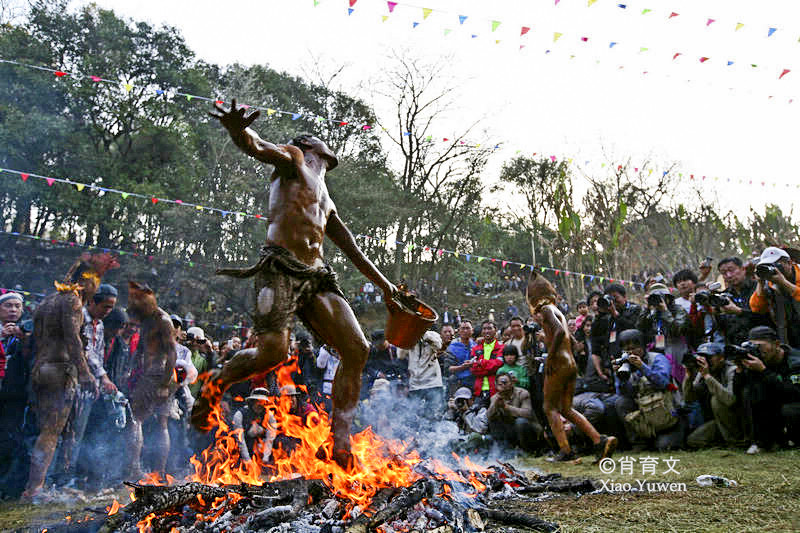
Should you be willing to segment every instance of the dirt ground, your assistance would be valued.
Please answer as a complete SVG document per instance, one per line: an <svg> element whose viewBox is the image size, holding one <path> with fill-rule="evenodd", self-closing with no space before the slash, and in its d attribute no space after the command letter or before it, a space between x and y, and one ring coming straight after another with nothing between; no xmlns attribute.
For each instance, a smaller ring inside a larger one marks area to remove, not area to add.
<svg viewBox="0 0 800 533"><path fill-rule="evenodd" d="M540 458L522 458L516 463L521 467L534 468L543 472L558 472L566 476L588 477L638 486L636 479L651 482L684 483L687 491L627 492L592 494L578 497L557 495L538 502L507 502L502 506L510 510L523 510L560 524L564 533L581 532L645 532L654 531L697 532L800 531L800 449L749 456L737 450L712 450L700 452L645 453L633 455L623 453L616 456L615 471L606 475L586 456L580 464L551 464ZM0 504L0 531L26 530L41 531L44 526L58 523L67 524L67 515L72 524L101 512L116 497L121 502L128 501L127 490L119 489L78 501L37 505L25 505L7 502ZM737 487L700 487L694 479L701 474L717 475L737 481ZM656 475L642 475L641 458L656 457ZM636 462L625 461L632 467L632 474L619 474L625 456L632 457ZM662 474L667 468L666 459L678 459L673 464L677 473Z"/></svg>

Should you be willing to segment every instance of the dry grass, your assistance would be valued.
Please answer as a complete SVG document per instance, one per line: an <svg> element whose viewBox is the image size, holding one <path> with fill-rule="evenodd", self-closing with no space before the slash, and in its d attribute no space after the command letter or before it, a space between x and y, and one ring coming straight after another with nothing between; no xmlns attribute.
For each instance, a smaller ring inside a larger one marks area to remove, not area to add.
<svg viewBox="0 0 800 533"><path fill-rule="evenodd" d="M524 460L523 464L548 472L559 472L566 476L583 476L635 484L634 479L650 478L650 481L681 482L686 484L687 491L676 493L626 493L586 495L579 498L559 497L526 506L531 511L545 519L560 523L564 533L579 532L707 531L711 532L782 531L800 531L800 515L797 510L800 499L800 450L786 451L749 456L738 450L711 450L699 452L643 453L635 457L655 456L660 458L657 476L641 476L641 466L634 468L634 475L604 474L586 457L580 465L565 464L553 465L540 458ZM739 487L699 487L694 478L703 474L717 475L738 481ZM675 467L679 474L660 475L664 471L663 460L671 456L680 460Z"/></svg>
<svg viewBox="0 0 800 533"><path fill-rule="evenodd" d="M659 456L658 476L648 476L650 481L681 482L687 485L687 493L627 493L586 495L578 498L558 496L536 503L506 504L507 508L524 509L545 519L561 523L563 533L584 532L645 532L654 531L697 532L800 531L800 449L749 456L740 451L719 450L641 454L636 457ZM78 520L88 514L78 505L38 506L4 503L0 507L0 532L60 522L68 513ZM523 459L520 464L546 472L558 472L566 476L588 477L634 483L634 479L641 478L641 466L632 476L615 474L605 475L586 456L581 464L549 464L542 458ZM713 474L736 480L740 486L733 488L699 487L694 479L701 474ZM679 474L660 475L664 468L663 460L671 456L679 460L675 467ZM127 501L127 492L122 490L117 494L121 501ZM112 502L91 502L92 507L101 507Z"/></svg>

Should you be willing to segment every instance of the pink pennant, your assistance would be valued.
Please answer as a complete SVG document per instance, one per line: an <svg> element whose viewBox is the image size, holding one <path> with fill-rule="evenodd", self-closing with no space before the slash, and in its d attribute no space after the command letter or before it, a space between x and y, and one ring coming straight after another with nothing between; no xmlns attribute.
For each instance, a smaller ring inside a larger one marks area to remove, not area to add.
<svg viewBox="0 0 800 533"><path fill-rule="evenodd" d="M443 255L444 251L443 249L439 249L438 252L437 252L439 256L442 256Z"/></svg>
<svg viewBox="0 0 800 533"><path fill-rule="evenodd" d="M552 155L551 154L550 158L552 162L555 162L556 160L556 156Z"/></svg>
<svg viewBox="0 0 800 533"><path fill-rule="evenodd" d="M48 186L52 186L54 184L55 180L54 178L46 178L46 183L47 181Z"/></svg>
<svg viewBox="0 0 800 533"><path fill-rule="evenodd" d="M21 173L20 175L23 182L26 182L29 177L29 174L25 173Z"/></svg>
<svg viewBox="0 0 800 533"><path fill-rule="evenodd" d="M506 264L507 266L508 261L504 260L503 260L501 264L501 268L505 268Z"/></svg>
<svg viewBox="0 0 800 533"><path fill-rule="evenodd" d="M711 25L711 24L715 22L715 19L709 18L708 17L706 25L707 27Z"/></svg>
<svg viewBox="0 0 800 533"><path fill-rule="evenodd" d="M669 15L668 19L670 19L679 16L679 14L675 12L673 12Z"/></svg>
<svg viewBox="0 0 800 533"><path fill-rule="evenodd" d="M388 1L387 3L389 12L392 13L397 5L397 2Z"/></svg>
<svg viewBox="0 0 800 533"><path fill-rule="evenodd" d="M530 27L528 27L522 26L520 36L522 36L529 32L530 31Z"/></svg>
<svg viewBox="0 0 800 533"><path fill-rule="evenodd" d="M790 72L790 69L783 69L782 73L780 74L778 79L782 79L784 76Z"/></svg>
<svg viewBox="0 0 800 533"><path fill-rule="evenodd" d="M159 199L155 197L153 197L152 196L151 201L154 205L158 203Z"/></svg>
<svg viewBox="0 0 800 533"><path fill-rule="evenodd" d="M588 37L581 37L581 41L586 42L588 41Z"/></svg>
<svg viewBox="0 0 800 533"><path fill-rule="evenodd" d="M90 78L93 82L100 82L101 80L101 78L97 76L92 75Z"/></svg>
<svg viewBox="0 0 800 533"><path fill-rule="evenodd" d="M179 199L174 201L176 202L174 203L179 204L183 204L183 201Z"/></svg>
<svg viewBox="0 0 800 533"><path fill-rule="evenodd" d="M634 171L637 172L639 171L638 167L634 167Z"/></svg>
<svg viewBox="0 0 800 533"><path fill-rule="evenodd" d="M701 57L699 61L702 63L703 63L709 60L709 58L707 57Z"/></svg>

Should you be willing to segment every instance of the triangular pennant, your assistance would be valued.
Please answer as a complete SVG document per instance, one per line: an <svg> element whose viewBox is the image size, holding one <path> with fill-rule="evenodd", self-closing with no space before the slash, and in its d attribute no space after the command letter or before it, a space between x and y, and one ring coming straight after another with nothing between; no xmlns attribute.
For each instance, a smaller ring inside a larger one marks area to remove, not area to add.
<svg viewBox="0 0 800 533"><path fill-rule="evenodd" d="M188 94L186 95L187 101L191 101L193 97L193 95L190 95Z"/></svg>
<svg viewBox="0 0 800 533"><path fill-rule="evenodd" d="M640 53L648 51L648 48L646 47L640 47Z"/></svg>
<svg viewBox="0 0 800 533"><path fill-rule="evenodd" d="M449 29L445 29L444 31L444 35L446 36L453 30Z"/></svg>
<svg viewBox="0 0 800 533"><path fill-rule="evenodd" d="M588 0L588 7L590 7L598 0Z"/></svg>
<svg viewBox="0 0 800 533"><path fill-rule="evenodd" d="M671 13L668 18L669 19L679 16L679 14L675 12L671 12Z"/></svg>
<svg viewBox="0 0 800 533"><path fill-rule="evenodd" d="M645 15L652 11L651 9L647 8L646 8L642 10L641 14L644 15Z"/></svg>
<svg viewBox="0 0 800 533"><path fill-rule="evenodd" d="M301 113L292 113L292 118L290 118L294 121L298 119L302 116Z"/></svg>
<svg viewBox="0 0 800 533"><path fill-rule="evenodd" d="M352 7L357 3L357 0L349 0L349 4L351 8Z"/></svg>
<svg viewBox="0 0 800 533"><path fill-rule="evenodd" d="M709 60L709 58L707 57L701 57L699 61L702 63L703 63Z"/></svg>
<svg viewBox="0 0 800 533"><path fill-rule="evenodd" d="M477 262L479 263L483 261L486 258L482 256L478 256Z"/></svg>
<svg viewBox="0 0 800 533"><path fill-rule="evenodd" d="M674 60L681 55L683 54L679 52L678 52L674 54L672 59Z"/></svg>
<svg viewBox="0 0 800 533"><path fill-rule="evenodd" d="M706 25L707 27L711 25L711 24L715 22L715 19L709 18L708 17Z"/></svg>
<svg viewBox="0 0 800 533"><path fill-rule="evenodd" d="M501 22L496 20L492 20L491 25L491 31L493 32L498 28L501 23Z"/></svg>
<svg viewBox="0 0 800 533"><path fill-rule="evenodd" d="M737 31L743 27L745 25L742 23L737 23L735 29L735 31Z"/></svg>
<svg viewBox="0 0 800 533"><path fill-rule="evenodd" d="M54 75L57 77L63 77L67 75L67 73L63 71L59 70L55 70Z"/></svg>
<svg viewBox="0 0 800 533"><path fill-rule="evenodd" d="M555 42L564 34L559 32L558 32L554 32L553 37L553 42Z"/></svg>
<svg viewBox="0 0 800 533"><path fill-rule="evenodd" d="M782 73L780 74L778 79L782 79L784 76L790 72L790 69L783 69Z"/></svg>
<svg viewBox="0 0 800 533"><path fill-rule="evenodd" d="M383 15L382 18L382 22L384 22L389 19L388 15Z"/></svg>
<svg viewBox="0 0 800 533"><path fill-rule="evenodd" d="M530 31L530 27L527 27L523 26L522 28L521 26L521 31L520 36L522 36L529 32Z"/></svg>
<svg viewBox="0 0 800 533"><path fill-rule="evenodd" d="M80 183L77 183L76 186L77 191L80 192L84 189L85 185Z"/></svg>
<svg viewBox="0 0 800 533"><path fill-rule="evenodd" d="M124 86L126 92L130 92L132 90L133 86L133 85L129 83L125 83Z"/></svg>
<svg viewBox="0 0 800 533"><path fill-rule="evenodd" d="M734 64L734 61L729 61L731 60L727 61L727 66L730 66Z"/></svg>
<svg viewBox="0 0 800 533"><path fill-rule="evenodd" d="M777 30L777 28L771 27L768 30L768 37L771 37Z"/></svg>
<svg viewBox="0 0 800 533"><path fill-rule="evenodd" d="M152 196L151 201L154 205L158 203L159 199L155 197L153 197Z"/></svg>
<svg viewBox="0 0 800 533"><path fill-rule="evenodd" d="M423 8L425 7L422 8L423 14L423 20L427 19L430 14L431 14L433 10L430 8Z"/></svg>
<svg viewBox="0 0 800 533"><path fill-rule="evenodd" d="M506 264L507 266L508 261L504 260L502 260L501 264L501 268L505 268Z"/></svg>
<svg viewBox="0 0 800 533"><path fill-rule="evenodd" d="M121 195L123 199L127 199L129 195L130 194L126 192L122 192Z"/></svg>
<svg viewBox="0 0 800 533"><path fill-rule="evenodd" d="M471 257L471 254L465 254L466 261L469 262Z"/></svg>
<svg viewBox="0 0 800 533"><path fill-rule="evenodd" d="M29 174L25 173L21 173L20 175L23 182L26 182L29 177Z"/></svg>
<svg viewBox="0 0 800 533"><path fill-rule="evenodd" d="M397 5L397 2L388 1L387 4L389 12L392 13Z"/></svg>
<svg viewBox="0 0 800 533"><path fill-rule="evenodd" d="M275 109L267 108L267 115L270 116L276 113L276 111Z"/></svg>
<svg viewBox="0 0 800 533"><path fill-rule="evenodd" d="M96 82L100 82L101 80L101 78L97 76L91 75L93 76L90 76L91 81Z"/></svg>
<svg viewBox="0 0 800 533"><path fill-rule="evenodd" d="M54 184L55 180L56 179L50 178L46 178L46 183L47 181L48 186L52 186Z"/></svg>
<svg viewBox="0 0 800 533"><path fill-rule="evenodd" d="M417 22L413 22L412 24L412 28L415 28L421 23Z"/></svg>
<svg viewBox="0 0 800 533"><path fill-rule="evenodd" d="M609 47L609 48L613 48L617 43L618 42L610 42Z"/></svg>
<svg viewBox="0 0 800 533"><path fill-rule="evenodd" d="M458 16L459 20L459 24L463 25L463 24L468 17L469 16L462 15L460 15Z"/></svg>
<svg viewBox="0 0 800 533"><path fill-rule="evenodd" d="M354 9L352 8L348 8L348 16L352 14L354 11Z"/></svg>

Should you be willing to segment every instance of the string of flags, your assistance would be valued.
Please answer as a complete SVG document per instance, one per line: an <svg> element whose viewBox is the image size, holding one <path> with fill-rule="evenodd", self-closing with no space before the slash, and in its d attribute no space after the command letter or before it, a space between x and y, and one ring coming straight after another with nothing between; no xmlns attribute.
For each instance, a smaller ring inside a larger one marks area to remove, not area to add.
<svg viewBox="0 0 800 533"><path fill-rule="evenodd" d="M463 26L468 19L471 21L476 19L481 20L493 34L504 22L496 18L479 17L443 9L427 7L405 2L391 0L387 1L381 0L386 6L386 14L382 15L382 21L386 22L391 14L394 14L398 6L421 15L423 21L428 19L432 13L440 13L451 20L454 25L458 20L458 25ZM681 14L672 10L662 11L650 8L643 8L639 14L643 16L649 15L650 19L660 14L667 23L681 16ZM766 26L759 26L767 38L772 37L779 29L778 25L770 25ZM525 36L532 28L534 24L522 25L514 22L513 26L520 27L520 37ZM702 22L702 26L707 28L716 23L718 19L714 17L705 17L697 22ZM737 22L730 26L733 32L739 32L744 28L754 26L741 22ZM356 10L357 0L347 0L347 15L352 15ZM626 3L616 3L616 8L627 11L630 6ZM598 0L585 0L588 7L592 7ZM314 8L320 4L322 0L313 0ZM561 0L554 0L554 6L558 6ZM417 27L421 22L413 22L413 28ZM446 30L445 36L450 33ZM478 36L473 34L473 38Z"/></svg>
<svg viewBox="0 0 800 533"><path fill-rule="evenodd" d="M432 13L439 13L452 23L453 27L463 27L466 21L472 22L478 20L494 40L495 44L500 44L502 40L494 38L501 25L519 28L518 41L518 50L522 51L527 45L527 38L535 29L532 24L522 25L516 21L512 24L493 18L477 17L452 11L436 8L423 7L415 4L393 1L386 1L387 14L381 15L381 21L386 22L398 7L421 14L423 21L427 20ZM674 63L687 58L692 57L702 64L721 61L720 59L704 55L674 50L666 53L670 55ZM766 68L757 61L746 61L726 59L722 61L726 67L737 68L741 66L751 73ZM776 73L777 79L781 80L793 70L782 66ZM636 45L631 48L639 54L646 53L653 53L648 46ZM623 42L619 41L608 41L608 49L621 50ZM567 33L555 31L552 34L552 42L555 43L563 39ZM584 43L595 42L589 35L578 34L574 36ZM766 37L770 39L778 30L777 26L770 26L766 31ZM352 15L355 11L356 1L349 1L348 15ZM446 38L453 32L453 28L446 25L443 29L443 34ZM680 16L677 12L671 11L666 19L670 20ZM483 34L467 32L472 40L479 38ZM641 14L646 15L653 13L654 9L644 8ZM734 31L738 31L745 27L745 23L737 23ZM716 22L715 18L707 18L706 27ZM417 28L422 22L412 21L412 29ZM628 9L628 4L616 4L620 9ZM320 0L314 0L314 7L320 4ZM589 0L589 8L593 3L597 0ZM551 53L551 49L545 49L545 54ZM571 54L570 59L576 58L576 54Z"/></svg>
<svg viewBox="0 0 800 533"><path fill-rule="evenodd" d="M116 85L129 92L135 88L157 96L180 97L185 97L188 102L197 101L222 105L228 103L221 99L181 92L174 88L160 89L153 89L150 84L141 86L125 80L113 80L98 76L92 75L87 76L81 73L28 64L8 59L0 58L0 62L12 65L51 73L58 79L70 77L80 81L88 78L95 83L103 83ZM246 104L238 104L241 108L265 111L268 118L279 115L290 116L293 121L303 118L312 120L318 124L326 122L342 127L347 126L354 127L363 132L369 132L377 127L371 124L362 124L347 120L334 119L313 115L306 114L296 111L288 111L261 106ZM422 141L426 143L449 143L466 148L480 148L482 144L469 142L462 139L455 139L451 137L436 137L428 134ZM500 144L496 144L490 149L495 150L500 149ZM412 132L404 132L402 136L408 136ZM389 131L385 128L381 128L385 132ZM492 145L484 144L484 148Z"/></svg>

